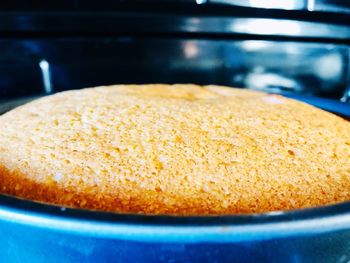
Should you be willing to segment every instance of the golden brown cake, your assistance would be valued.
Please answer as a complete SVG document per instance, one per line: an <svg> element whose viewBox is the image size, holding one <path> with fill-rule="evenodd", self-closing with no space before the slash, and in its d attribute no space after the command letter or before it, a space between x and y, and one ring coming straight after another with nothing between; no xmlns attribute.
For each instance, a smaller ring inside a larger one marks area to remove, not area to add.
<svg viewBox="0 0 350 263"><path fill-rule="evenodd" d="M350 123L342 118L305 104L279 96L245 90L214 86L178 85L118 85L63 92L34 101L0 116L0 192L34 200L67 206L110 211L139 213L191 215L196 214L227 214L261 212L311 207L339 202L350 199Z"/></svg>

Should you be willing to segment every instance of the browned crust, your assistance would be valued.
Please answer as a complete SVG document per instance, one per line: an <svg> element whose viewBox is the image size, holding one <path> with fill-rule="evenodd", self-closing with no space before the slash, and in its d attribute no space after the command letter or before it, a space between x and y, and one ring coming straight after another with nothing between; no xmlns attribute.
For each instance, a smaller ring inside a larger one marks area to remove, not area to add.
<svg viewBox="0 0 350 263"><path fill-rule="evenodd" d="M73 190L68 190L61 187L54 182L50 184L39 183L28 179L28 177L18 172L12 172L0 165L0 187L2 193L48 204L53 204L67 207L127 213L163 214L176 215L214 215L252 213L256 213L281 210L291 210L299 208L306 208L332 204L342 202L350 199L350 193L345 194L339 192L325 193L323 189L315 189L309 197L306 197L296 191L290 191L288 195L277 196L273 193L263 193L258 199L247 202L247 200L242 200L234 205L220 210L215 209L216 204L215 200L211 200L212 197L208 196L208 202L203 202L204 197L197 199L191 198L190 200L178 199L178 201L170 206L163 203L160 192L151 193L152 199L145 199L144 196L136 195L128 199L124 198L118 198L118 195L110 196L102 193L98 194L78 193ZM334 187L345 189L350 189L350 184L349 179L344 176L341 184ZM288 202L288 200L298 200L296 203ZM330 179L327 183L333 183Z"/></svg>

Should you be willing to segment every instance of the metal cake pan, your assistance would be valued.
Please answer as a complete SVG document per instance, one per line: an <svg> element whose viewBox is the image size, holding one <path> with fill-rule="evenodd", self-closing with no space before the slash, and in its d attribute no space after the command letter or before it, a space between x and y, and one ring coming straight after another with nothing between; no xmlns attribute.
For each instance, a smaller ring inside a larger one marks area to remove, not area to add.
<svg viewBox="0 0 350 263"><path fill-rule="evenodd" d="M316 208L255 214L224 216L199 216L193 217L137 215L110 213L67 208L24 200L15 197L0 195L0 262L130 262L348 262L350 258L350 202ZM332 100L312 97L290 96L298 99L350 119L350 105ZM29 100L2 103L2 113Z"/></svg>

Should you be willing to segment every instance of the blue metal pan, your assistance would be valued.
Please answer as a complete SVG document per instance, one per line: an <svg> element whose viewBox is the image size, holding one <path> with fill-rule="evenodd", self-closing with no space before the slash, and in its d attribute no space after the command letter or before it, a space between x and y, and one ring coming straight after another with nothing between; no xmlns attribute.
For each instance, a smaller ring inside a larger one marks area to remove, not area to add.
<svg viewBox="0 0 350 263"><path fill-rule="evenodd" d="M225 262L348 262L350 258L350 202L316 208L246 215L193 217L167 216L156 216L121 214L73 209L39 203L8 196L0 195L0 262L43 262L47 263L60 262ZM310 97L292 96L293 97L350 119L350 105L331 100ZM8 110L10 103L5 103Z"/></svg>

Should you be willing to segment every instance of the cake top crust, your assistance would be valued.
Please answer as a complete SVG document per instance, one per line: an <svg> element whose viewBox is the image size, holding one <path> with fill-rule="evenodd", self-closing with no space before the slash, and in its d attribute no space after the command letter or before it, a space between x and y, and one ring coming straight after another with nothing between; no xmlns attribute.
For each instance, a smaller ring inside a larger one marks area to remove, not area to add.
<svg viewBox="0 0 350 263"><path fill-rule="evenodd" d="M131 213L190 215L254 213L312 207L350 200L350 123L342 118L309 105L285 97L247 90L216 86L150 84L146 85L116 85L68 91L41 98L12 110L0 116L0 191L7 194L54 204L100 210Z"/></svg>

